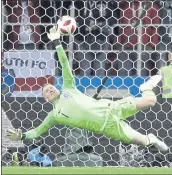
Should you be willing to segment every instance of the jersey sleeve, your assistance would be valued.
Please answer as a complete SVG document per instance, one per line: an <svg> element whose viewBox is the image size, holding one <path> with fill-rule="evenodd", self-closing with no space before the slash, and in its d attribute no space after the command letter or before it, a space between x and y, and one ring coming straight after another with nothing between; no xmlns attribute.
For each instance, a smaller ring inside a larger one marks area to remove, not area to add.
<svg viewBox="0 0 172 175"><path fill-rule="evenodd" d="M61 45L57 45L59 46L56 46L56 49L60 63L62 67L62 71L63 83L63 87L62 87L63 89L68 88L74 88L76 87L74 77L71 70L68 59L67 58L67 57L63 48Z"/></svg>
<svg viewBox="0 0 172 175"><path fill-rule="evenodd" d="M47 130L55 125L56 125L56 121L54 117L54 112L55 112L54 110L50 112L42 123L43 124L40 124L37 128L30 130L29 131L24 133L23 136L24 134L24 139L32 139L37 138L47 131Z"/></svg>

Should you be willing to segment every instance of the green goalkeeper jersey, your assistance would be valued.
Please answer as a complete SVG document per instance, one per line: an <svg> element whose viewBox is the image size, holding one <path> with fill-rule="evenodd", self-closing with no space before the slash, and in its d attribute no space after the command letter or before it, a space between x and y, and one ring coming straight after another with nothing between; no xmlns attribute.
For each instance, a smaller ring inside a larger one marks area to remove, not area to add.
<svg viewBox="0 0 172 175"><path fill-rule="evenodd" d="M100 100L96 100L81 93L76 87L74 77L72 74L67 57L64 51L62 46L61 45L56 47L57 52L59 60L62 66L63 87L61 92L60 97L58 97L53 101L54 107L54 108L47 116L40 126L25 133L24 132L25 138L26 139L31 139L39 137L41 135L49 129L55 125L60 124L69 126L74 127L82 128L98 133L103 133L103 131L107 122L109 114L111 101L109 100L104 99Z"/></svg>

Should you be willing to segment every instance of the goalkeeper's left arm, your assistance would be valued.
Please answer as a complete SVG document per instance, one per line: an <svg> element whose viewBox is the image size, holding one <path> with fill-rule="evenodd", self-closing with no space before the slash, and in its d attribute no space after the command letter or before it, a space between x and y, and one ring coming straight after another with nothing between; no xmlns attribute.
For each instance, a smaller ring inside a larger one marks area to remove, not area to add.
<svg viewBox="0 0 172 175"><path fill-rule="evenodd" d="M37 128L33 129L30 130L24 133L22 133L21 129L16 130L8 129L7 131L7 135L9 139L15 141L28 139L32 139L37 138L47 131L47 130L55 125L56 125L56 120L54 118L54 112L56 111L51 111L42 123L43 124L40 124Z"/></svg>

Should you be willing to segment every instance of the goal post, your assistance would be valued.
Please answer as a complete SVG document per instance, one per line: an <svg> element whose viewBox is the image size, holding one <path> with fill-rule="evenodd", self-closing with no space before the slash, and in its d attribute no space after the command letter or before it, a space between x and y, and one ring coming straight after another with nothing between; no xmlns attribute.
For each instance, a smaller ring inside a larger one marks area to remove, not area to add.
<svg viewBox="0 0 172 175"><path fill-rule="evenodd" d="M50 83L56 86L60 91L62 86L62 78L60 74L61 67L57 64L58 60L55 49L49 47L51 44L46 35L50 28L57 23L59 17L67 14L75 17L77 24L77 28L74 35L69 37L63 36L61 40L69 59L70 65L75 76L77 88L83 93L100 98L116 100L129 96L140 97L139 86L151 76L156 74L163 66L169 65L167 55L172 52L171 34L170 29L172 28L171 17L169 16L171 8L165 4L167 2L151 1L150 6L147 10L145 16L141 15L144 10L142 5L142 1L134 1L126 0L122 1L108 0L95 1L91 0L52 1L50 0L40 1L22 0L24 1L8 0L3 0L1 17L3 18L2 28L2 65L1 69L2 79L1 87L2 105L2 128L4 136L6 128L11 126L16 129L20 128L24 132L36 127L44 120L46 116L53 108L52 104L45 101L42 96L42 86L46 83ZM138 166L153 166L158 159L155 155L162 156L165 161L165 165L169 165L172 157L172 100L170 95L165 97L161 94L167 85L163 82L170 82L170 71L169 77L164 75L164 80L160 86L156 90L158 97L158 101L156 106L138 113L127 121L133 128L144 134L152 132L165 142L170 148L168 153L162 154L151 149L154 148L140 150L136 145L127 145L98 134L84 131L76 131L82 135L65 134L69 128L66 126L57 125L41 136L47 151L45 154L49 156L51 160L57 159L55 166ZM78 150L85 154L83 159L77 155L81 153L76 151L71 152L76 155L76 160L70 159L69 155L64 152L68 139L81 147L86 143L87 149ZM30 142L28 141L14 143L10 141L2 142L2 147L6 150L19 151L20 147L25 147L27 155L30 147ZM132 20L141 20L138 26L133 27ZM6 162L5 158L3 165L9 166L13 163ZM132 155L136 157L131 163L125 163L132 159ZM147 154L153 159L144 159ZM165 166L159 161L157 166ZM65 155L68 162L61 157ZM96 159L93 155L99 156ZM90 159L94 164L89 163ZM76 163L81 160L81 164ZM135 163L139 159L139 163ZM96 94L98 89L99 94Z"/></svg>

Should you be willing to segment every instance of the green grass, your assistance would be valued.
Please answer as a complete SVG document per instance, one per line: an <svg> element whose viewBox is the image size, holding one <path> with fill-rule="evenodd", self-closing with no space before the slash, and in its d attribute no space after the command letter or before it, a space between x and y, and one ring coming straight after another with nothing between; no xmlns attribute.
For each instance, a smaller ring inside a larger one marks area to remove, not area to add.
<svg viewBox="0 0 172 175"><path fill-rule="evenodd" d="M2 167L2 174L172 174L172 168L137 168L111 167L84 167L52 167L47 168L29 167Z"/></svg>

